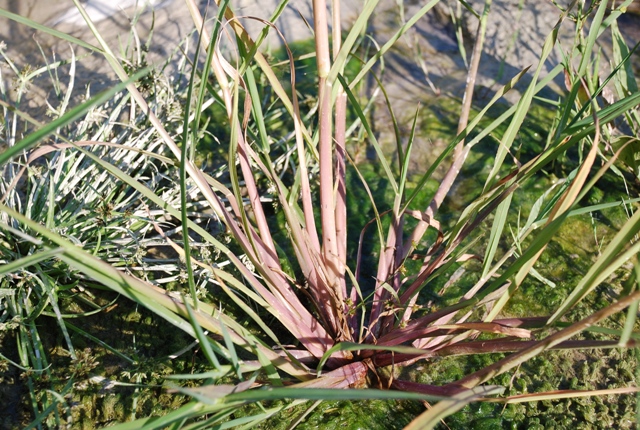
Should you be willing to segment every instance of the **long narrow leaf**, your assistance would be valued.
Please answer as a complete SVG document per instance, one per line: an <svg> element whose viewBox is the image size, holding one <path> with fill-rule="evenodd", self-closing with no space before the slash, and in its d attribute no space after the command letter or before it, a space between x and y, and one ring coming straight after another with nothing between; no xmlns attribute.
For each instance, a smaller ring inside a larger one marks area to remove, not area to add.
<svg viewBox="0 0 640 430"><path fill-rule="evenodd" d="M0 166L5 164L9 160L22 152L27 150L46 137L54 132L58 129L65 126L84 115L93 107L101 104L111 99L114 95L123 90L129 85L135 82L146 75L151 71L148 67L139 71L121 83L113 86L72 109L62 116L41 127L40 129L28 135L23 139L0 153Z"/></svg>

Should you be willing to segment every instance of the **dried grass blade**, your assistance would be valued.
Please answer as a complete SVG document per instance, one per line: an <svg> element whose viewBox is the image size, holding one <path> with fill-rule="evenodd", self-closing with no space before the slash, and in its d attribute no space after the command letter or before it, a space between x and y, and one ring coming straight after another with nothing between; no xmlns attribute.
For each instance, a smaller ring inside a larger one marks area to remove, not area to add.
<svg viewBox="0 0 640 430"><path fill-rule="evenodd" d="M492 378L509 370L570 338L594 325L600 321L622 310L640 298L640 291L637 291L576 323L555 333L527 348L511 355L481 370L471 374L459 380L454 385L459 386L472 387L485 382Z"/></svg>
<svg viewBox="0 0 640 430"><path fill-rule="evenodd" d="M640 388L636 387L623 387L619 388L615 388L598 390L564 390L550 391L542 393L531 393L506 397L507 398L494 398L482 399L482 401L488 402L509 404L539 401L567 399L585 397L627 394L631 394L639 392Z"/></svg>

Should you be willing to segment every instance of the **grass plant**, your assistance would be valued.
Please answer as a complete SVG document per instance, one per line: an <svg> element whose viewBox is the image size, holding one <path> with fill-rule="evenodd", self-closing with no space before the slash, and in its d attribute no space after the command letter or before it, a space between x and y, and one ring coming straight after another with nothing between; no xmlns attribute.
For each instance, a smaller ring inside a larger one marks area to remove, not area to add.
<svg viewBox="0 0 640 430"><path fill-rule="evenodd" d="M407 16L391 39L371 52L362 48L367 27L379 1L368 0L351 28L342 35L339 1L313 0L315 94L306 94L308 113L300 108L294 55L286 46L289 83L259 49L268 32L279 35L278 18L288 2L281 2L254 42L233 13L234 2L221 0L207 25L194 0L185 0L198 35L195 53L183 70L189 83L179 91L165 84L155 70L123 66L78 3L74 0L98 42L96 47L0 9L0 16L28 25L104 56L121 83L71 108L66 94L50 123L42 124L3 100L5 150L0 155L0 251L0 305L3 336L14 336L18 360L2 359L22 372L33 412L30 428L71 426L78 416L67 399L82 380L94 380L95 358L74 346L74 331L140 369L129 382L97 380L137 389L153 387L139 359L104 342L72 319L107 311L116 302L97 298L106 289L131 300L193 339L183 350L197 347L204 364L195 371L169 375L170 392L193 399L185 404L146 409L145 416L117 414L118 428L250 428L285 412L296 426L322 401L391 399L424 401L428 406L406 429L434 428L445 418L475 402L508 404L636 393L636 375L630 374L619 387L544 387L535 393L515 392L505 376L514 375L552 350L580 351L585 355L637 347L638 264L640 217L630 183L625 200L589 203L587 198L603 178L616 177L622 184L638 174L637 153L640 96L629 60L631 52L615 23L628 4L570 2L542 46L539 63L515 76L483 106L473 106L473 94L491 1L477 12L478 27L455 135L432 164L420 173L410 171L419 114L405 136L392 115L397 144L392 161L386 156L359 95L360 87L400 37L439 2L430 0L413 16ZM553 250L554 241L573 217L605 211L617 205L628 211L615 233L601 238L597 253L579 257L588 261L586 272L561 294L540 264ZM484 184L451 222L438 219L470 154L492 139L492 164L477 177ZM224 112L225 134L226 167L211 173L198 167L196 149L203 136L204 114L212 104ZM47 385L55 376L37 322L53 317L74 370L67 383ZM544 144L535 154L521 158L518 137L535 102L554 112ZM348 150L354 143L371 147L389 191L381 202ZM437 367L444 356L479 363L436 385L422 379L415 366ZM528 183L545 180L553 168L561 177L538 197L526 213L520 213L513 200ZM559 299L534 316L521 306L522 291L534 282L541 296L554 293ZM607 30L615 41L610 72L602 72L595 42ZM362 214L353 213L354 186L369 198L372 217L365 225L356 225ZM529 80L515 105L492 117L502 95L524 80ZM538 93L563 74L568 90L556 100L540 100ZM575 28L574 46L557 46L557 32L564 23ZM618 277L606 302L590 302L601 285ZM546 61L555 47L564 53L563 62L544 75ZM170 249L170 258L148 258L158 244ZM128 109L130 126L114 126ZM447 171L432 188L436 169ZM344 73L355 62L360 64L356 73ZM362 231L355 241L352 229Z"/></svg>

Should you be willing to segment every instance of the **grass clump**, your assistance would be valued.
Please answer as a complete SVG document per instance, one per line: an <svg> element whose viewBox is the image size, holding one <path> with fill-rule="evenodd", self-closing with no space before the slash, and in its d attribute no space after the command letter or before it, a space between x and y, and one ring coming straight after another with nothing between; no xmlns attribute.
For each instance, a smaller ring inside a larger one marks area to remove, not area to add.
<svg viewBox="0 0 640 430"><path fill-rule="evenodd" d="M66 399L82 392L79 383L109 374L94 350L81 349L74 333L128 364L111 382L135 394L129 404L108 395L102 405L101 423L132 420L117 427L178 428L277 426L278 413L300 426L318 422L314 411L338 408L333 425L341 424L348 408L377 404L383 410L398 401L429 406L396 423L410 429L436 427L445 417L453 426L569 426L571 422L630 418L629 406L614 407L594 398L634 394L633 356L624 354L637 345L639 217L633 196L612 203L593 200L601 179L616 177L625 184L634 168L629 144L638 134L637 108L640 98L628 65L630 52L614 22L624 9L602 2L585 9L577 0L559 12L558 23L545 42L531 82L515 105L490 114L497 101L525 75L520 72L485 105L472 109L473 91L491 1L478 12L478 33L456 130L424 172L414 172L412 162L419 112L405 135L393 119L395 151L391 158L376 137L357 89L398 37L438 2L428 2L384 45L364 56L358 45L378 2L368 1L350 31L342 35L339 14L322 0L313 0L315 79L298 86L294 55L286 47L288 73L279 72L259 50L266 31L276 31L282 2L255 43L234 16L232 2L221 1L209 29L194 2L187 0L199 36L186 87L175 93L184 100L179 113L152 95L146 69L131 75L110 49L87 18L100 45L92 48L104 56L122 83L18 135L9 135L11 144L0 157L4 172L2 185L2 323L11 330L18 356L9 365L24 371L35 426L60 426L78 419L77 404ZM116 347L91 326L73 324L72 319L110 311L116 303L113 293L147 309L124 314L126 318L144 318L132 331L133 349ZM597 244L589 243L560 271L542 265L577 231L593 231L577 217L622 207L627 211L608 235L596 229ZM569 92L548 105L554 112L544 145L517 147L536 94L564 72ZM609 29L616 42L613 71L607 78L619 92L607 105L598 96L603 91L592 47L602 31ZM43 317L54 318L72 378L61 385L37 322ZM487 153L488 168L474 170L479 187L460 206L443 209L468 160L477 161L479 149ZM220 143L214 162L203 170L196 155L208 106L215 111L213 130ZM562 23L575 25L575 46L567 51L565 61L545 76L541 75ZM28 177L24 189L17 188L20 165L46 152L46 170ZM93 109L108 109L109 121L87 123L78 136L77 120L91 114ZM349 150L366 143L378 163L357 164ZM133 105L132 127L103 129ZM174 335L157 321L170 324L183 340L170 344L174 354L154 342ZM542 180L545 185L525 207L520 190ZM223 56L219 43L233 32L231 52ZM191 364L173 357L195 350ZM622 120L629 135L622 138L614 123ZM596 376L597 362L612 370ZM143 334L158 323L157 336ZM574 354L568 366L559 354ZM372 425L371 416L361 416L362 425ZM5 103L5 119L15 112ZM54 141L34 146L50 135ZM299 100L309 100L306 113ZM588 384L594 378L607 384Z"/></svg>

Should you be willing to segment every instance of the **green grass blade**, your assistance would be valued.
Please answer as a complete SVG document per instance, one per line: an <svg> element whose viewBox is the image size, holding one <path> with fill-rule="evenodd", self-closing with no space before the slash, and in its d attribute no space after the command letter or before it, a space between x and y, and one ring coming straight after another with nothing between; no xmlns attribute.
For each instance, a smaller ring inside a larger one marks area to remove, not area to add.
<svg viewBox="0 0 640 430"><path fill-rule="evenodd" d="M74 37L68 34L45 26L25 17L15 14L4 9L0 8L0 16L1 16L19 23L30 27L66 41L72 44L74 44L93 51L101 53L101 49L82 40Z"/></svg>
<svg viewBox="0 0 640 430"><path fill-rule="evenodd" d="M606 106L597 112L597 116L601 126L606 124L621 116L626 112L640 105L640 92L628 96L608 106ZM593 118L589 116L577 122L565 130L566 135L576 135L576 137L582 137L592 133L594 129L594 122Z"/></svg>
<svg viewBox="0 0 640 430"><path fill-rule="evenodd" d="M338 76L345 68L351 51L360 35L367 29L369 18L374 11L379 1L380 0L369 0L364 3L363 8L355 22L349 31L347 36L342 43L338 56L335 58L330 70L327 78L329 82L334 82Z"/></svg>
<svg viewBox="0 0 640 430"><path fill-rule="evenodd" d="M59 258L93 279L106 285L115 291L135 301L144 305L163 318L195 337L193 330L190 324L168 309L175 302L159 290L155 292L154 287L121 272L91 255L54 233L7 207L0 203L0 209L23 224L64 249L64 253ZM164 302L164 305L159 304Z"/></svg>
<svg viewBox="0 0 640 430"><path fill-rule="evenodd" d="M628 296L612 303L612 304L557 332L540 341L536 342L531 346L508 356L482 369L464 377L453 384L457 387L461 385L467 387L471 387L483 383L500 374L502 374L545 351L554 347L564 341L593 326L608 317L622 310L640 298L640 292L634 292Z"/></svg>
<svg viewBox="0 0 640 430"><path fill-rule="evenodd" d="M199 416L208 413L215 413L224 407L220 405L211 406L203 404L199 402L193 401L161 417L155 416L151 416L136 420L111 426L110 429L117 430L140 430L165 429L170 425L176 422L183 422L184 420Z"/></svg>
<svg viewBox="0 0 640 430"><path fill-rule="evenodd" d="M15 271L26 268L38 263L60 255L64 252L63 248L57 247L59 248L46 249L40 252L32 254L14 261L0 265L0 276L9 274ZM5 229L10 231L7 225L3 223L0 223L0 229Z"/></svg>
<svg viewBox="0 0 640 430"><path fill-rule="evenodd" d="M489 240L483 261L482 277L485 277L490 270L499 244L501 240L502 233L506 224L507 217L513 196L513 194L509 194L500 204L497 209L491 230Z"/></svg>
<svg viewBox="0 0 640 430"><path fill-rule="evenodd" d="M556 321L577 303L581 300L601 282L616 270L637 252L640 251L640 241L629 247L633 239L640 230L640 210L637 210L635 214L630 218L611 241L607 247L568 297L550 318L548 323L552 324ZM629 248L622 252L627 247Z"/></svg>
<svg viewBox="0 0 640 430"><path fill-rule="evenodd" d="M220 324L220 326L223 337L227 350L229 351L230 361L233 367L236 372L236 376L241 379L242 375L240 368L238 356L233 342L229 333L224 324Z"/></svg>
<svg viewBox="0 0 640 430"><path fill-rule="evenodd" d="M620 336L619 345L622 346L626 345L634 336L634 331L636 320L637 322L638 307L640 303L640 300L631 304L629 307L622 332ZM633 258L635 279L635 289L638 290L639 285L637 285L640 281L640 266L637 260L637 256Z"/></svg>
<svg viewBox="0 0 640 430"><path fill-rule="evenodd" d="M404 430L428 430L432 429L439 424L442 419L458 411L468 404L477 400L482 397L490 395L500 394L504 392L504 388L487 386L488 387L478 387L474 389L462 392L455 395L450 399L444 400L439 402L412 421Z"/></svg>
<svg viewBox="0 0 640 430"><path fill-rule="evenodd" d="M583 53L592 53L598 37L602 29L602 23L605 13L609 7L608 2L601 2L598 6L596 13L593 17L589 27L589 33L587 37L585 46L581 47ZM592 60L591 55L583 55L580 56L581 60L578 68L577 75L579 77L585 76L589 64Z"/></svg>
<svg viewBox="0 0 640 430"><path fill-rule="evenodd" d="M9 160L20 153L29 149L41 140L51 134L55 133L57 129L65 126L84 115L93 107L101 104L111 99L117 93L125 89L130 84L145 76L149 73L150 69L146 68L137 72L124 82L118 84L100 93L89 100L70 110L62 116L44 125L38 130L28 135L23 139L0 154L0 166L4 165Z"/></svg>
<svg viewBox="0 0 640 430"><path fill-rule="evenodd" d="M192 69L187 91L185 107L183 115L183 122L182 145L179 170L181 219L183 243L184 259L187 275L187 280L191 297L196 308L198 303L192 263L191 254L190 237L187 222L187 178L186 165L189 148L190 135L196 136L198 132L190 133L190 115L197 70L198 61L202 39L202 30L197 42L195 56L193 62ZM194 147L196 143L195 137L191 143ZM195 122L194 127L199 125Z"/></svg>
<svg viewBox="0 0 640 430"><path fill-rule="evenodd" d="M465 139L474 130L490 108L508 92L527 73L528 67L520 72L498 91L487 105L474 118L465 129L451 142L447 146L438 157L421 177L412 193L407 199L404 206L401 211L404 213L412 202L420 193L435 171L454 150L458 143ZM514 106L501 115L488 126L483 129L474 139L467 143L467 146L472 147L488 135L496 128L513 115L516 110L516 106ZM544 79L550 79L550 77L557 75L561 69L556 68ZM545 88L542 81L536 88L536 92Z"/></svg>
<svg viewBox="0 0 640 430"><path fill-rule="evenodd" d="M501 168L508 152L516 138L527 114L536 91L536 86L538 82L538 78L545 66L546 60L555 45L558 30L569 12L578 1L574 0L567 8L558 21L545 41L538 65L535 71L530 84L527 89L519 100L511 122L508 128L502 138L491 170L488 176L485 186L485 190L489 189L497 181L497 175Z"/></svg>
<svg viewBox="0 0 640 430"><path fill-rule="evenodd" d="M437 401L446 399L441 396L401 391L397 391L370 389L338 389L306 388L296 387L292 387L257 389L230 394L226 397L230 401L256 401L284 399L327 400L371 400L375 399L412 400L418 400ZM478 390L478 394L483 396L501 392L502 388L489 387Z"/></svg>
<svg viewBox="0 0 640 430"><path fill-rule="evenodd" d="M415 138L415 134L417 127L418 117L419 113L419 109L416 109L407 143L406 153L404 155L399 151L399 155L403 157L400 161L401 163L400 175L399 188L399 194L400 198L404 198L405 189L410 168L410 163L411 155ZM394 129L398 130L397 124L394 124ZM400 145L398 145L398 149L400 150ZM393 116L394 122L396 118Z"/></svg>
<svg viewBox="0 0 640 430"><path fill-rule="evenodd" d="M397 195L399 190L397 182L393 174L380 145L377 141L373 132L370 128L369 123L355 96L342 76L338 74L338 79L343 87L347 95L352 107L355 111L367 133L372 145L374 148L387 178L392 188L395 195Z"/></svg>
<svg viewBox="0 0 640 430"><path fill-rule="evenodd" d="M142 305L193 337L196 335L191 324L182 317L188 317L188 313L181 301L167 295L166 291L124 273L79 248L61 237L4 205L0 204L0 209L6 212L10 216L52 242L65 249L65 253L59 258L72 267L82 272L87 276L103 284L109 288ZM278 363L278 368L286 372L301 378L308 377L304 369L294 366L287 360L265 346L235 321L216 311L211 307L201 303L203 311L197 314L199 323L216 334L223 335L223 326L229 339L235 344L247 348L250 352L258 354L259 358L265 358L269 361ZM235 331L230 332L228 327Z"/></svg>
<svg viewBox="0 0 640 430"><path fill-rule="evenodd" d="M98 338L77 327L68 321L65 320L65 324L67 328L94 342L109 351L113 354L132 364L136 361L121 352L117 349L112 347Z"/></svg>
<svg viewBox="0 0 640 430"><path fill-rule="evenodd" d="M206 357L209 362L214 368L218 372L222 373L222 366L218 360L216 355L211 346L210 339L206 337L200 325L197 321L192 308L189 304L187 300L183 299L184 302L189 315L190 320L198 341L201 346Z"/></svg>
<svg viewBox="0 0 640 430"><path fill-rule="evenodd" d="M38 276L37 280L41 284L49 299L49 303L54 312L59 327L67 344L70 356L73 360L77 360L77 356L63 318L58 303L58 297L56 293L54 285L55 281L43 272L40 266L36 265Z"/></svg>
<svg viewBox="0 0 640 430"><path fill-rule="evenodd" d="M386 53L395 43L399 39L416 24L419 19L421 18L437 4L441 0L432 0L415 13L394 35L392 35L388 42L383 45L380 49L361 69L355 78L350 82L350 88L354 89L375 64L377 64Z"/></svg>

